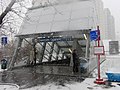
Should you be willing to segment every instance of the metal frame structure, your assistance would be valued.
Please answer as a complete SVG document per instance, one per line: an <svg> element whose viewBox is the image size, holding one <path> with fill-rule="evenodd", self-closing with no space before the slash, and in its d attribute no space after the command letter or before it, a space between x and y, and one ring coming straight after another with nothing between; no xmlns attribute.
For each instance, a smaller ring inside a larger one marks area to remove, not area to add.
<svg viewBox="0 0 120 90"><path fill-rule="evenodd" d="M45 60L46 58L47 62L50 62L54 60L55 61L66 59L71 57L71 51L70 53L69 48L70 50L77 49L79 57L84 57L89 58L89 54L90 40L89 35L91 30L90 29L86 29L84 30L80 30L64 31L55 32L41 33L32 34L20 35L16 35L17 39L18 38L16 47L14 53L13 57L10 63L9 68L13 68L15 66L15 62L16 62L19 50L22 45L23 40L28 43L35 48L36 40L38 44L39 42L39 44L41 48L39 54L40 52L39 56L40 54L38 62L40 63L44 62L44 58ZM86 40L83 34L86 34L87 39ZM26 39L32 39L32 43L28 40ZM81 41L85 41L85 43L80 43ZM58 37L57 39L52 39L55 38ZM44 39L43 40L43 41L40 40Z"/></svg>

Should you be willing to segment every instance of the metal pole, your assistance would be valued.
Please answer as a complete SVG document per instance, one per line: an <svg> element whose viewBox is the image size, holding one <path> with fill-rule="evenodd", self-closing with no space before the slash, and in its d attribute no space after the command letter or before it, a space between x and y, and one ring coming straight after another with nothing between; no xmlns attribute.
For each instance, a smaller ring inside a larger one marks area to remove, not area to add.
<svg viewBox="0 0 120 90"><path fill-rule="evenodd" d="M100 73L100 54L98 54L98 77L95 82L97 84L105 84L105 82L104 82L102 78L101 80ZM99 26L97 26L98 34L98 47L100 47L100 33Z"/></svg>
<svg viewBox="0 0 120 90"><path fill-rule="evenodd" d="M98 79L100 79L100 54L98 54ZM100 33L99 26L97 26L98 34L98 48L100 45Z"/></svg>

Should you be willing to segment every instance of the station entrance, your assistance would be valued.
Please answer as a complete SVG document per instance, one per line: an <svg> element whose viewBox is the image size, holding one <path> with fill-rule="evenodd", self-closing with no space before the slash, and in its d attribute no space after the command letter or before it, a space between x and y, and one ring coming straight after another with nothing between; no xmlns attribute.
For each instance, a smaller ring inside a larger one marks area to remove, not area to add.
<svg viewBox="0 0 120 90"><path fill-rule="evenodd" d="M72 50L75 49L77 50L78 57L89 58L90 50L89 52L90 44L90 29L85 29L87 30L83 30L65 31L52 32L44 33L29 34L25 35L17 35L16 47L14 53L14 54L10 63L9 68L11 68L15 67L18 62L26 61L26 64L30 64L30 62L31 58L35 59L35 63L38 64L46 63L57 64L64 64L69 66L72 65L71 56ZM32 50L35 54L36 55L32 56L30 54ZM20 55L22 55L21 57L20 59Z"/></svg>

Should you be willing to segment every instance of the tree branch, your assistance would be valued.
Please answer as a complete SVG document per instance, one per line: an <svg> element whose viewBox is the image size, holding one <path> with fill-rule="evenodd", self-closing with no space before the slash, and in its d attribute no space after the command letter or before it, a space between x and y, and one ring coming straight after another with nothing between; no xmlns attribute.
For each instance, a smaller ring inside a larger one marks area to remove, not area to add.
<svg viewBox="0 0 120 90"><path fill-rule="evenodd" d="M11 2L9 4L0 16L0 26L2 23L4 18L7 14L10 10L11 11L12 6L13 6L16 1L17 0L11 0Z"/></svg>

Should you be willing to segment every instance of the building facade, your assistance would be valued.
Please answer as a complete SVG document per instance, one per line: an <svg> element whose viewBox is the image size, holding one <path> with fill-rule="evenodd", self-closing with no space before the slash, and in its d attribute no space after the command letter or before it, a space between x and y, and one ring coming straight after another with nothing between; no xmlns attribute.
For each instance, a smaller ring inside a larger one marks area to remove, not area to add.
<svg viewBox="0 0 120 90"><path fill-rule="evenodd" d="M39 33L46 32L59 31L74 30L87 29L91 29L95 30L98 25L99 25L101 33L101 38L104 39L110 39L114 40L115 38L115 30L114 19L109 10L110 9L104 9L103 4L104 3L100 0L62 0L33 0L33 4L32 8L29 9L27 13L27 16L24 21L21 27L19 34L24 34Z"/></svg>
<svg viewBox="0 0 120 90"><path fill-rule="evenodd" d="M115 25L114 18L111 14L109 9L107 8L104 9L104 15L105 13L104 17L105 15L105 33L104 31L105 35L105 39L111 40L115 40Z"/></svg>

